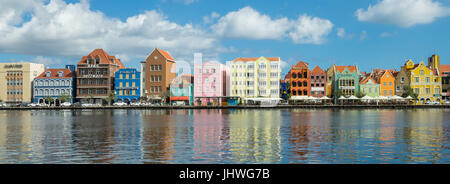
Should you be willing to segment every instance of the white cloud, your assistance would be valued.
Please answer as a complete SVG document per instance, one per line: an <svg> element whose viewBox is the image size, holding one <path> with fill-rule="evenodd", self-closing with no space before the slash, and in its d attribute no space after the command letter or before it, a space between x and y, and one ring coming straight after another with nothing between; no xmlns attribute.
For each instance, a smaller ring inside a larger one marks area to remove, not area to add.
<svg viewBox="0 0 450 184"><path fill-rule="evenodd" d="M61 0L51 0L48 4L38 1L30 1L33 6L20 6L8 1L1 1L0 7L12 7L10 13L2 13L0 21L0 52L7 53L29 54L49 56L76 56L80 57L87 54L95 48L103 48L112 54L144 58L156 47L167 49L174 55L189 55L194 51L212 51L222 49L215 38L203 30L195 27L190 24L182 25L169 21L167 17L156 11L150 11L127 18L125 22L117 19L107 17L101 12L90 10L89 3L83 0L79 3L67 4ZM28 13L32 16L30 20L23 20L19 18ZM9 14L15 15L7 18Z"/></svg>
<svg viewBox="0 0 450 184"><path fill-rule="evenodd" d="M384 32L380 34L381 39L382 38L389 37L393 36L393 34L388 32Z"/></svg>
<svg viewBox="0 0 450 184"><path fill-rule="evenodd" d="M259 12L248 6L236 11L230 12L218 20L218 23L212 26L212 30L219 36L231 38L237 38L256 39L254 40L263 39L280 39L291 26L289 20L286 18L282 18L274 20L267 15L260 14Z"/></svg>
<svg viewBox="0 0 450 184"><path fill-rule="evenodd" d="M392 24L402 27L410 27L419 24L425 24L433 22L437 18L446 16L450 15L450 8L446 7L440 3L432 0L383 0L378 3L374 5L369 5L368 10L362 9L358 9L355 13L359 21L379 23Z"/></svg>
<svg viewBox="0 0 450 184"><path fill-rule="evenodd" d="M216 12L212 12L210 15L206 16L203 17L203 20L205 24L207 24L211 23L216 19L221 16L219 15L221 14L219 14Z"/></svg>
<svg viewBox="0 0 450 184"><path fill-rule="evenodd" d="M303 15L299 16L297 20L290 20L286 17L282 17L277 19L273 19L269 16L261 13L248 6L236 11L230 12L219 19L217 23L212 26L212 29L215 34L221 37L232 38L238 38L258 40L268 39L277 40L287 37L291 38L294 43L301 44L320 44L324 42L325 38L332 29L333 25L329 20Z"/></svg>
<svg viewBox="0 0 450 184"><path fill-rule="evenodd" d="M350 34L346 32L344 28L337 28L337 36L343 39L350 39L354 37L354 34Z"/></svg>
<svg viewBox="0 0 450 184"><path fill-rule="evenodd" d="M321 44L325 42L325 37L329 34L333 27L333 24L328 20L315 17L311 17L306 15L301 15L294 23L294 29L293 31L289 33L290 38L292 39L294 43L301 44Z"/></svg>

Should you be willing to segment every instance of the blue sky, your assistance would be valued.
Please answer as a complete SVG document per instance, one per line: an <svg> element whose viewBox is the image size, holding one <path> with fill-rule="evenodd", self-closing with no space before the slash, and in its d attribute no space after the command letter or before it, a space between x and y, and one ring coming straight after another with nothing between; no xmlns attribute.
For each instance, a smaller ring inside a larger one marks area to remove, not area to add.
<svg viewBox="0 0 450 184"><path fill-rule="evenodd" d="M363 72L376 68L399 69L408 58L416 62L425 60L433 54L441 55L441 63L450 65L450 7L450 0L348 0L344 1L328 0L303 1L297 0L275 1L249 0L230 0L226 1L212 0L144 0L122 1L98 0L69 1L57 0L24 0L17 2L10 0L0 2L4 10L0 15L0 33L7 35L0 39L0 62L29 61L45 63L50 67L58 67L64 64L76 64L81 58L95 48L104 48L109 54L119 56L127 67L135 67L156 47L169 51L175 59L191 62L194 52L202 52L206 60L230 61L237 57L278 56L284 61L283 74L292 65L301 60L309 63L311 69L317 65L327 69L331 64L344 65L357 65Z"/></svg>

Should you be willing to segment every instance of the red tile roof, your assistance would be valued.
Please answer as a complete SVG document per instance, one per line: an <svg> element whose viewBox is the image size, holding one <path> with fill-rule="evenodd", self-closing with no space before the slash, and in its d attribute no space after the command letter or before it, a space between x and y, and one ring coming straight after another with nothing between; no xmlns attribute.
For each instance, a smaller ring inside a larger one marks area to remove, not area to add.
<svg viewBox="0 0 450 184"><path fill-rule="evenodd" d="M83 56L79 63L77 64L87 64L87 58L91 58L94 59L98 57L100 60L100 64L115 64L119 65L120 68L125 68L122 62L114 56L111 56L106 53L103 49L95 49L95 50L91 52L88 56Z"/></svg>
<svg viewBox="0 0 450 184"><path fill-rule="evenodd" d="M364 78L360 81L360 84L367 84L365 83L369 82L370 79L374 84L378 84L379 83L372 78L373 77L368 76Z"/></svg>
<svg viewBox="0 0 450 184"><path fill-rule="evenodd" d="M49 79L66 78L73 78L74 76L74 71L73 73L70 69L64 68L60 69L47 69L37 77L35 78L42 79ZM58 72L61 72L59 71L63 72L63 77L59 77ZM51 73L51 77L46 77L46 73L49 72Z"/></svg>
<svg viewBox="0 0 450 184"><path fill-rule="evenodd" d="M239 57L236 59L232 61L235 62L242 62L255 61L261 57ZM272 61L280 61L280 57L265 57L267 60Z"/></svg>
<svg viewBox="0 0 450 184"><path fill-rule="evenodd" d="M325 73L324 69L323 71L319 66L316 66L311 72L312 74Z"/></svg>
<svg viewBox="0 0 450 184"><path fill-rule="evenodd" d="M175 61L175 59L166 51L161 49L157 49L156 47L156 50L160 52L166 59L171 61Z"/></svg>
<svg viewBox="0 0 450 184"><path fill-rule="evenodd" d="M296 64L296 65L293 66L293 68L297 68L308 69L308 63L300 61L299 60Z"/></svg>
<svg viewBox="0 0 450 184"><path fill-rule="evenodd" d="M335 66L335 70L341 72L341 73L346 69L344 68L348 68L349 71L353 73L355 71L357 71L357 67L355 66Z"/></svg>
<svg viewBox="0 0 450 184"><path fill-rule="evenodd" d="M440 65L440 74L443 75L445 75L442 73L446 72L450 72L450 65Z"/></svg>

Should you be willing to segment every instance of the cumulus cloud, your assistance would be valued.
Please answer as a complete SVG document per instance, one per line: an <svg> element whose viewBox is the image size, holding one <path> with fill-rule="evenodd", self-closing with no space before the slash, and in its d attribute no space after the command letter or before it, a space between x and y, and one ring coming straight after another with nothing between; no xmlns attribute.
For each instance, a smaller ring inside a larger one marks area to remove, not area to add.
<svg viewBox="0 0 450 184"><path fill-rule="evenodd" d="M325 37L329 34L333 27L333 24L328 20L315 17L311 17L306 15L302 15L295 21L294 22L294 29L293 31L289 33L290 38L292 39L294 43L301 44L321 44L325 42Z"/></svg>
<svg viewBox="0 0 450 184"><path fill-rule="evenodd" d="M165 15L156 11L150 11L128 18L124 21L106 16L101 12L90 10L88 1L81 1L80 3L68 4L61 0L52 0L47 4L41 1L31 1L31 6L22 6L18 3L12 3L8 1L1 1L0 7L12 7L1 14L0 25L0 52L9 53L61 56L82 56L87 54L95 48L103 48L108 51L120 55L125 55L139 57L144 57L156 47L163 48L180 55L190 54L194 51L204 51L217 49L217 39L207 34L204 30L197 28L190 24L182 25L169 21ZM31 14L31 19L27 21L19 18L28 13Z"/></svg>
<svg viewBox="0 0 450 184"><path fill-rule="evenodd" d="M350 39L354 37L354 35L352 34L347 33L344 28L337 28L337 36L340 38L346 39Z"/></svg>
<svg viewBox="0 0 450 184"><path fill-rule="evenodd" d="M285 17L282 17L277 19L273 19L269 16L261 13L248 6L236 11L230 12L219 19L217 23L212 26L212 29L215 34L221 37L232 38L239 38L257 40L269 39L274 40L278 40L287 37L291 38L294 43L301 44L320 44L324 42L325 38L332 29L333 25L329 20L303 15L299 16L297 20L291 20Z"/></svg>
<svg viewBox="0 0 450 184"><path fill-rule="evenodd" d="M254 40L263 39L279 39L285 34L286 30L290 28L290 21L286 18L282 18L273 20L270 16L262 14L252 8L247 6L237 11L230 12L224 16L219 19L218 23L212 26L212 30L218 35L223 37L234 38L239 38L256 39Z"/></svg>
<svg viewBox="0 0 450 184"><path fill-rule="evenodd" d="M374 5L369 5L368 9L358 9L355 13L359 21L367 22L380 23L391 24L396 25L402 27L410 27L419 24L425 24L433 22L437 18L446 16L450 15L450 8L445 6L440 3L436 1L430 0L383 0Z"/></svg>
<svg viewBox="0 0 450 184"><path fill-rule="evenodd" d="M210 15L206 16L203 17L203 20L205 24L207 24L211 23L216 19L221 16L219 15L221 14L219 14L216 12L212 12Z"/></svg>

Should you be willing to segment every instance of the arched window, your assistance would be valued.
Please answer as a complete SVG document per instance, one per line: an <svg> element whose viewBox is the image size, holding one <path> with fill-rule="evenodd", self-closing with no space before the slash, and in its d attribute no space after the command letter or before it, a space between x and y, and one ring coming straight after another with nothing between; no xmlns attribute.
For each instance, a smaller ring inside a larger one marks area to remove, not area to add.
<svg viewBox="0 0 450 184"><path fill-rule="evenodd" d="M302 78L302 74L300 73L298 73L298 78Z"/></svg>
<svg viewBox="0 0 450 184"><path fill-rule="evenodd" d="M302 87L302 82L298 81L298 86L301 87Z"/></svg>
<svg viewBox="0 0 450 184"><path fill-rule="evenodd" d="M297 78L297 76L294 72L292 75L292 78Z"/></svg>
<svg viewBox="0 0 450 184"><path fill-rule="evenodd" d="M61 71L58 72L58 77L63 77L64 73Z"/></svg>
<svg viewBox="0 0 450 184"><path fill-rule="evenodd" d="M51 77L51 72L47 71L46 73L46 77Z"/></svg>

